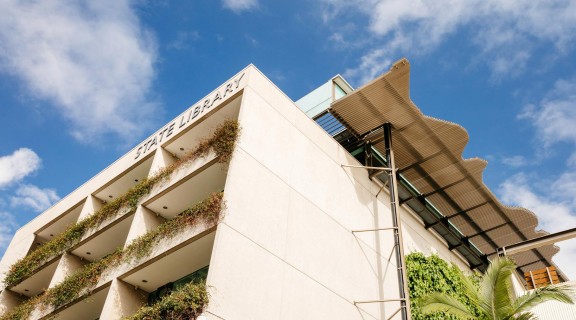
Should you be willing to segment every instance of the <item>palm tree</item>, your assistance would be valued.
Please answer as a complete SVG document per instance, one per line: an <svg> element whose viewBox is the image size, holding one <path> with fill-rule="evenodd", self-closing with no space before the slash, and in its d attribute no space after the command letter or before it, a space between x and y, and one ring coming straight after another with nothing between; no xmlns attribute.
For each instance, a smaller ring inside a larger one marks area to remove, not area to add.
<svg viewBox="0 0 576 320"><path fill-rule="evenodd" d="M462 303L455 298L446 294L434 293L423 299L423 312L428 313L442 311L460 318L469 319L510 320L514 319L521 320L532 320L538 318L530 311L536 304L551 300L574 304L574 288L566 284L552 285L536 289L519 297L515 295L512 282L512 274L516 267L515 263L507 258L496 258L491 264L477 285L460 271L460 276L464 286L465 293L480 312L480 317L476 316Z"/></svg>

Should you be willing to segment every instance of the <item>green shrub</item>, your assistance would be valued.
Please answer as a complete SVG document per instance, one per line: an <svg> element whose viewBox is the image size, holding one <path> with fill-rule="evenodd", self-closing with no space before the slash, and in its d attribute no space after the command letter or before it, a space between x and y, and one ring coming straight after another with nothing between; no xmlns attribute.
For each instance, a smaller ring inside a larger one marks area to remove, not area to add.
<svg viewBox="0 0 576 320"><path fill-rule="evenodd" d="M172 238L187 228L203 224L207 226L213 226L219 222L224 205L222 192L216 192L181 213L173 219L166 221L153 230L136 239L124 249L118 249L113 253L97 261L90 263L64 279L61 283L48 290L44 294L32 299L1 317L0 320L26 319L36 305L47 307L58 308L65 305L90 292L98 282L105 271L125 263L144 258L151 253L152 248L162 240ZM187 297L193 293L187 293ZM166 318L170 319L181 319L179 318Z"/></svg>
<svg viewBox="0 0 576 320"><path fill-rule="evenodd" d="M159 301L149 306L144 306L131 316L124 319L128 320L195 320L203 312L209 301L209 297L207 292L205 283L189 283L183 286L179 289L164 297Z"/></svg>
<svg viewBox="0 0 576 320"><path fill-rule="evenodd" d="M0 317L1 320L21 320L29 318L37 303L39 299L38 297L34 297L17 306L9 312L1 316Z"/></svg>
<svg viewBox="0 0 576 320"><path fill-rule="evenodd" d="M172 238L187 228L199 225L201 223L212 226L218 222L222 208L223 196L223 192L218 192L213 194L181 213L172 220L168 220L158 226L157 228L150 231L131 242L125 249L120 249L108 256L85 266L73 274L69 276L62 282L53 288L49 289L45 294L45 298L42 300L43 304L56 308L64 305L73 301L92 289L98 282L102 274L107 270L118 266L123 263L141 259L149 255L156 244L163 240Z"/></svg>
<svg viewBox="0 0 576 320"><path fill-rule="evenodd" d="M78 243L88 231L98 227L104 222L113 218L124 208L128 209L124 214L133 214L142 199L149 193L155 185L168 177L173 172L181 166L208 155L210 150L214 150L220 162L226 162L230 160L240 129L237 121L228 120L216 128L210 138L202 140L196 148L173 164L155 173L153 177L144 179L115 200L108 203L88 217L73 225L50 241L35 250L25 257L19 260L10 267L3 281L6 287L17 284L33 274L36 270L52 259L60 255Z"/></svg>
<svg viewBox="0 0 576 320"><path fill-rule="evenodd" d="M116 216L124 207L128 210L123 214L130 214L135 211L142 198L149 194L153 187L158 183L169 177L175 170L195 160L207 156L212 149L216 154L219 162L223 163L230 160L240 129L237 121L226 121L217 128L209 139L202 140L196 148L173 164L156 173L153 177L145 179L133 187L124 194L81 221L66 230L47 243L41 246L11 266L3 281L6 286L15 285L31 275L48 261L62 254L77 244L88 231L97 227L102 223ZM140 259L148 255L153 247L162 239L173 237L186 228L203 223L207 225L215 225L219 221L221 213L224 207L222 192L217 192L181 213L177 217L162 224L155 229L135 240L125 250L118 250L98 261L88 264L73 274L67 277L64 281L40 295L29 299L10 311L0 316L0 320L15 320L26 319L37 306L49 306L57 308L73 301L81 296L89 293L93 286L97 284L103 272L124 262Z"/></svg>
<svg viewBox="0 0 576 320"><path fill-rule="evenodd" d="M438 292L447 293L455 297L466 305L474 312L479 313L473 309L473 305L468 298L463 293L463 284L458 275L458 267L443 260L436 255L427 257L417 251L406 256L406 263L409 291L411 312L413 320L426 320L459 319L453 316L440 312L429 314L425 314L421 312L421 298L433 292ZM473 276L473 280L477 279Z"/></svg>
<svg viewBox="0 0 576 320"><path fill-rule="evenodd" d="M66 279L54 287L46 291L42 297L41 302L44 305L48 305L56 308L66 304L85 294L85 290L89 290L97 284L103 272L110 267L116 265L121 255L121 251L117 251L112 254L99 260L100 261L93 262L83 267L71 275L65 278Z"/></svg>
<svg viewBox="0 0 576 320"><path fill-rule="evenodd" d="M137 260L148 255L153 247L160 241L164 239L170 239L187 228L195 226L201 223L208 225L216 225L220 218L220 214L223 208L223 192L211 193L211 195L190 208L185 210L176 217L161 224L156 228L134 240L131 244L124 249L122 253L122 258L123 262L129 262L134 259Z"/></svg>

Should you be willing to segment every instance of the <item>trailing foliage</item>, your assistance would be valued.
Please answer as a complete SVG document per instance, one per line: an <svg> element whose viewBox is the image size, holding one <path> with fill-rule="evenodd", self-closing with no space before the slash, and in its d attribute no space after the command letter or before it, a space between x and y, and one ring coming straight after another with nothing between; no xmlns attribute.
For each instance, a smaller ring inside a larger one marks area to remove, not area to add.
<svg viewBox="0 0 576 320"><path fill-rule="evenodd" d="M209 298L204 281L202 283L191 283L185 285L181 288L164 297L159 301L149 306L145 306L141 308L133 315L124 319L129 320L194 320L199 317L209 302Z"/></svg>
<svg viewBox="0 0 576 320"><path fill-rule="evenodd" d="M222 125L216 129L212 138L202 140L193 152L190 153L190 157L195 158L205 157L212 149L215 152L220 162L224 163L229 161L235 146L235 143L240 133L240 128L237 121L228 120Z"/></svg>
<svg viewBox="0 0 576 320"><path fill-rule="evenodd" d="M162 240L172 238L187 228L203 224L209 226L217 224L224 206L222 192L216 192L180 214L173 219L166 221L153 230L136 239L124 249L120 249L109 255L97 261L91 263L83 267L52 288L48 290L42 295L28 301L7 314L3 315L0 320L26 319L35 306L49 306L53 308L57 308L69 303L82 296L89 293L98 282L105 271L118 266L126 262L138 261L151 253L152 248ZM194 296L193 292L183 293L181 300L190 296ZM205 301L207 304L207 297L204 297ZM166 318L170 319L181 319L179 318ZM199 296L205 295L205 288L204 293Z"/></svg>
<svg viewBox="0 0 576 320"><path fill-rule="evenodd" d="M417 320L430 320L453 319L459 319L456 317L443 312L439 312L428 314L424 314L421 309L422 305L422 299L432 292L439 292L446 293L454 297L471 310L471 312L478 315L480 313L474 307L474 305L464 293L464 285L459 275L460 271L457 266L448 264L447 262L435 255L427 257L420 253L412 253L406 256L406 262L412 319Z"/></svg>
<svg viewBox="0 0 576 320"><path fill-rule="evenodd" d="M1 320L20 320L29 318L39 298L35 297L30 299L23 303L17 306L8 313L1 316L0 317Z"/></svg>
<svg viewBox="0 0 576 320"><path fill-rule="evenodd" d="M153 230L134 240L130 245L126 247L122 253L122 258L123 262L129 262L133 259L139 259L149 254L151 250L160 240L172 238L185 229L202 223L206 225L215 225L219 221L223 206L223 193L219 192L212 194L207 198L190 208L184 211L174 218L163 223Z"/></svg>
<svg viewBox="0 0 576 320"><path fill-rule="evenodd" d="M153 177L144 179L115 200L108 203L86 218L66 230L47 243L39 247L28 255L14 263L9 269L3 281L6 286L15 285L31 275L40 267L52 259L60 255L78 243L88 231L96 228L104 222L113 218L120 213L127 214L133 213L142 199L150 192L155 185L170 176L170 174L183 165L197 159L207 156L211 150L215 151L219 162L226 162L230 160L240 129L237 121L228 120L215 129L211 137L201 141L197 147L175 163L155 173Z"/></svg>
<svg viewBox="0 0 576 320"><path fill-rule="evenodd" d="M83 267L71 275L65 278L66 279L54 287L46 291L41 300L42 305L52 306L56 308L72 301L86 293L95 285L97 284L103 272L107 269L116 265L121 255L121 251L117 251L112 254L99 260L89 264Z"/></svg>

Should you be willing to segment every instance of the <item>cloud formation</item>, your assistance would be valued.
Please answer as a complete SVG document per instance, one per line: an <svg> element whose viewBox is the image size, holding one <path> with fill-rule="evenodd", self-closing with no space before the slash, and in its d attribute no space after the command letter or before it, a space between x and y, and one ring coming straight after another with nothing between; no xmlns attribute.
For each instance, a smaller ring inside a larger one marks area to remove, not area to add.
<svg viewBox="0 0 576 320"><path fill-rule="evenodd" d="M35 152L27 148L20 148L12 153L12 154L0 157L0 188L5 187L20 180L39 169L41 164L41 160Z"/></svg>
<svg viewBox="0 0 576 320"><path fill-rule="evenodd" d="M515 156L504 157L501 159L502 163L508 166L516 168L523 167L529 164L529 162L527 158L523 156L519 155L515 155Z"/></svg>
<svg viewBox="0 0 576 320"><path fill-rule="evenodd" d="M223 0L223 6L226 8L231 10L236 13L240 13L243 11L248 11L254 9L258 7L258 0Z"/></svg>
<svg viewBox="0 0 576 320"><path fill-rule="evenodd" d="M18 226L17 217L10 209L17 211L27 211L31 209L37 212L41 212L45 210L60 199L55 190L47 188L43 189L31 184L23 184L22 180L39 169L42 162L40 158L33 150L26 148L20 148L11 154L0 157L0 188L3 192L0 195L0 253L3 252L11 240Z"/></svg>
<svg viewBox="0 0 576 320"><path fill-rule="evenodd" d="M536 213L539 219L539 227L549 232L556 232L576 227L576 182L576 173L573 169L576 165L576 152L572 152L566 161L568 169L545 178L537 171L529 173L520 172L503 182L498 190L503 202L527 208ZM529 122L534 128L534 136L538 146L535 158L541 160L554 154L555 149L561 149L567 144L572 151L576 145L576 92L576 79L568 80L562 79L555 82L553 86L539 102L525 106L523 110L518 117ZM576 261L576 238L556 244L562 249L553 259L566 274L572 279L576 279L576 267L573 262ZM524 164L526 159L511 157L508 165ZM534 184L533 181L547 181L543 184Z"/></svg>
<svg viewBox="0 0 576 320"><path fill-rule="evenodd" d="M14 216L6 212L0 211L0 220L3 223L0 223L0 252L2 252L6 249L10 242L18 226L15 220Z"/></svg>
<svg viewBox="0 0 576 320"><path fill-rule="evenodd" d="M8 0L0 2L0 10L3 14L0 24L0 70L11 74L20 79L26 91L38 98L50 101L72 125L71 134L80 141L88 142L109 134L118 135L128 142L137 137L147 128L149 116L156 106L146 99L154 74L154 64L156 57L156 47L150 35L140 24L128 0L108 1L26 1Z"/></svg>
<svg viewBox="0 0 576 320"><path fill-rule="evenodd" d="M354 79L358 83L363 84L373 79L383 72L383 66L390 66L393 61L389 58L390 52L381 48L372 50L367 54L361 57L361 63L356 67L345 70L344 75L348 79Z"/></svg>
<svg viewBox="0 0 576 320"><path fill-rule="evenodd" d="M41 212L47 209L60 199L55 190L47 188L43 189L33 185L22 185L16 190L15 195L11 197L10 202L13 207L25 206L30 208L37 212Z"/></svg>
<svg viewBox="0 0 576 320"><path fill-rule="evenodd" d="M576 80L558 80L551 91L547 93L543 99L537 104L533 104L526 106L519 117L530 121L537 131L536 138L548 148L557 143L564 142L576 145Z"/></svg>
<svg viewBox="0 0 576 320"><path fill-rule="evenodd" d="M448 0L426 1L422 0L412 1L408 4L401 0L323 0L324 6L323 16L326 22L338 18L340 23L354 12L368 18L367 24L363 27L371 38L364 57L378 55L379 51L386 50L386 56L380 54L380 59L373 59L377 66L365 64L363 57L361 64L348 72L357 74L372 73L376 67L381 72L387 68L386 59L396 59L403 54L425 54L436 49L447 39L457 36L461 46L475 48L482 62L490 67L493 76L500 77L510 73L516 74L525 68L536 50L548 50L550 46L555 53L562 54L571 49L576 38L576 26L573 22L576 17L576 2L568 0L526 1L475 0L469 1ZM360 80L368 77L361 75ZM552 23L549 17L555 17Z"/></svg>
<svg viewBox="0 0 576 320"><path fill-rule="evenodd" d="M498 192L503 202L508 204L520 206L528 209L534 212L538 215L539 223L538 227L549 232L556 232L576 227L576 208L576 173L563 173L557 180L547 187L548 193L543 195L541 191L530 188L531 177L523 173L516 174L501 184ZM560 242L557 245L562 249L552 258L570 279L576 279L576 266L573 261L576 261L576 239Z"/></svg>
<svg viewBox="0 0 576 320"><path fill-rule="evenodd" d="M539 220L539 227L549 232L553 232L560 231L572 226L576 228L576 213L572 209L576 203L576 189L571 187L576 186L576 174L570 173L565 173L547 188L551 193L544 196L539 195L537 190L533 190L530 186L532 179L527 174L519 173L504 181L500 186L499 193L503 202L524 207L538 214ZM562 223L557 222L562 221Z"/></svg>

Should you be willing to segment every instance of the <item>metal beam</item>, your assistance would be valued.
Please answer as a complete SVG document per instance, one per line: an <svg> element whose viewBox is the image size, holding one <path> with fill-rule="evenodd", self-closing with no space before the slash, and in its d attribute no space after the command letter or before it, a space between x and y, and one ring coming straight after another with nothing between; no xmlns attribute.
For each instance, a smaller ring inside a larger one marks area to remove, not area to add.
<svg viewBox="0 0 576 320"><path fill-rule="evenodd" d="M469 238L471 238L485 234L488 232L498 229L505 226L509 224L509 222L504 222L504 223L497 225L482 231L466 236Z"/></svg>
<svg viewBox="0 0 576 320"><path fill-rule="evenodd" d="M469 212L485 205L488 204L492 203L492 201L487 201L473 206L471 207L446 216L449 219L460 215L469 213ZM441 191L443 190L438 190Z"/></svg>
<svg viewBox="0 0 576 320"><path fill-rule="evenodd" d="M392 302L396 302L401 301L399 302L404 302L407 300L403 299L386 299L384 300L376 300L358 301L353 301L354 305L360 304L375 303L383 303Z"/></svg>
<svg viewBox="0 0 576 320"><path fill-rule="evenodd" d="M351 165L346 165L342 164L341 167L359 168L370 169L370 170L385 171L392 171L392 169L384 167L363 166Z"/></svg>
<svg viewBox="0 0 576 320"><path fill-rule="evenodd" d="M576 228L566 230L550 234L540 237L528 240L523 241L512 245L499 248L497 252L501 255L511 255L527 251L533 249L548 245L554 244L554 243L575 238L576 238Z"/></svg>
<svg viewBox="0 0 576 320"><path fill-rule="evenodd" d="M430 224L425 225L425 229L427 230L439 224L446 224L448 222L448 218L446 217L443 217L439 218L434 222Z"/></svg>
<svg viewBox="0 0 576 320"><path fill-rule="evenodd" d="M385 231L388 230L395 230L398 228L394 227L388 227L390 228L385 228L369 229L357 230L353 230L352 233L367 232Z"/></svg>
<svg viewBox="0 0 576 320"><path fill-rule="evenodd" d="M542 259L535 260L530 262L517 267L518 268L522 270L524 268L537 263L541 262L545 264L546 265L548 265L548 261L544 258ZM523 270L522 274L524 272Z"/></svg>
<svg viewBox="0 0 576 320"><path fill-rule="evenodd" d="M441 154L443 152L439 151L435 153L426 157L422 158L415 162L399 170L399 173L402 173L411 169L431 159Z"/></svg>
<svg viewBox="0 0 576 320"><path fill-rule="evenodd" d="M460 247L465 245L469 245L469 243L468 239L461 239L461 240L458 244L450 246L447 248L451 251L456 249Z"/></svg>
<svg viewBox="0 0 576 320"><path fill-rule="evenodd" d="M434 190L423 195L426 197L430 196L434 194L445 190L458 184L467 180L467 177L465 177L458 180L444 186L440 188Z"/></svg>

